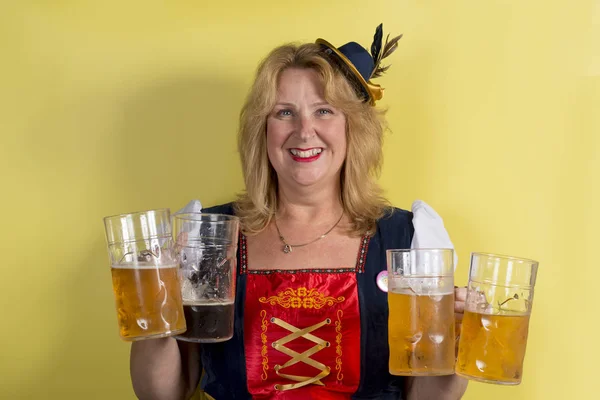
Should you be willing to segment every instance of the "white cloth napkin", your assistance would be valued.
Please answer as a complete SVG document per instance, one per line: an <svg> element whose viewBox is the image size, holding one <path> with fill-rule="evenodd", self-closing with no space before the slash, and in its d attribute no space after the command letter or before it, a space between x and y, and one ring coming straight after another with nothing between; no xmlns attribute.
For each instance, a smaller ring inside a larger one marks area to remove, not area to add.
<svg viewBox="0 0 600 400"><path fill-rule="evenodd" d="M411 248L437 248L454 249L454 246L445 227L442 219L436 211L422 200L417 200L413 202L411 209L413 213L413 225L415 230L411 245ZM454 251L454 269L457 269L458 257Z"/></svg>
<svg viewBox="0 0 600 400"><path fill-rule="evenodd" d="M174 214L191 213L198 213L202 212L202 205L200 201L196 199L191 201L186 205L186 206L174 213Z"/></svg>

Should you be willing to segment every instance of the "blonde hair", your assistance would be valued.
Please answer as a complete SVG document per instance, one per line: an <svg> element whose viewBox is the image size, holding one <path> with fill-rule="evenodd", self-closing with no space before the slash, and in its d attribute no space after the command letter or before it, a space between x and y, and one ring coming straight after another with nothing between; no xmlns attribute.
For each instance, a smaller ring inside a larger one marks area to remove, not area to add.
<svg viewBox="0 0 600 400"><path fill-rule="evenodd" d="M260 64L253 84L240 114L238 145L246 189L238 198L235 204L236 215L240 216L243 233L255 234L263 230L270 222L278 207L277 191L278 187L277 175L268 158L266 139L267 118L276 104L279 76L286 68L309 68L316 71L323 85L325 101L345 113L346 121L347 153L341 172L341 200L346 214L351 220L350 233L355 235L372 234L376 223L389 207L376 180L381 170L383 137L385 125L384 114L359 98L356 93L357 89L339 68L334 67L319 45L309 43L300 45L289 44L275 48Z"/></svg>

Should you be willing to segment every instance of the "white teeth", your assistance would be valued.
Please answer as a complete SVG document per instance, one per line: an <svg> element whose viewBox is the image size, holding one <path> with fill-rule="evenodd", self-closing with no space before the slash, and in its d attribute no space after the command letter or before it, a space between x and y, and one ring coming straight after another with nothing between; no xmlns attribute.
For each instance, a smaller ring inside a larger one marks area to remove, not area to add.
<svg viewBox="0 0 600 400"><path fill-rule="evenodd" d="M295 156L298 157L303 158L307 158L315 156L321 153L323 149L319 148L314 148L316 149L311 149L306 151L302 151L295 149L290 149L290 153Z"/></svg>

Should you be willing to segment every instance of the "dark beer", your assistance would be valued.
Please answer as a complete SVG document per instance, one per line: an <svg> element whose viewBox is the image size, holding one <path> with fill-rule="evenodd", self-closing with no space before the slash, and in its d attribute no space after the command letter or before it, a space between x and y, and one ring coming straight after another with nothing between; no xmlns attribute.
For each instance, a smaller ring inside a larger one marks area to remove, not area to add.
<svg viewBox="0 0 600 400"><path fill-rule="evenodd" d="M184 334L177 336L177 339L192 342L201 342L206 343L228 341L233 335L233 328L234 302L201 301L193 303L184 303L183 307L187 328Z"/></svg>

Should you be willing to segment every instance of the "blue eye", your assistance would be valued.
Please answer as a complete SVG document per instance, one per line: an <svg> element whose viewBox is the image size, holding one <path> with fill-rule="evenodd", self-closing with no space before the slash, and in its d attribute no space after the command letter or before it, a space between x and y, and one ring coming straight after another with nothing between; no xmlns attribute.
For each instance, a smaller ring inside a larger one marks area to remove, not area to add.
<svg viewBox="0 0 600 400"><path fill-rule="evenodd" d="M332 111L328 109L319 109L318 112L321 116L322 115L332 114Z"/></svg>
<svg viewBox="0 0 600 400"><path fill-rule="evenodd" d="M292 111L288 109L282 109L277 112L277 116L290 116L292 115Z"/></svg>

